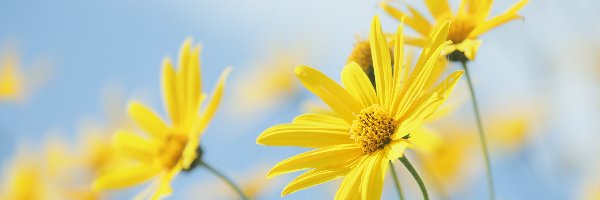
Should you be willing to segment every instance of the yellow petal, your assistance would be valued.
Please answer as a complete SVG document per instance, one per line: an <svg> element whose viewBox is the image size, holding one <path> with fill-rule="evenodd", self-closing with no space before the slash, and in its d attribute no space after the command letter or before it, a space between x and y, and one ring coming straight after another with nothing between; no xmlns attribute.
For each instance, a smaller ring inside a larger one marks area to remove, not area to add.
<svg viewBox="0 0 600 200"><path fill-rule="evenodd" d="M410 45L422 47L426 47L428 43L428 39L424 37L414 37L406 36L405 41L405 43Z"/></svg>
<svg viewBox="0 0 600 200"><path fill-rule="evenodd" d="M448 61L445 55L437 58L437 62L436 67L434 67L430 75L429 81L426 83L425 88L430 89L432 89L434 85L444 78L442 76L447 74L446 71L448 68ZM443 55L443 51L441 54Z"/></svg>
<svg viewBox="0 0 600 200"><path fill-rule="evenodd" d="M180 125L180 112L178 106L178 99L183 97L179 97L177 93L176 82L175 83L176 77L175 72L172 66L171 62L167 57L163 61L162 84L163 97L165 106L173 124L174 125Z"/></svg>
<svg viewBox="0 0 600 200"><path fill-rule="evenodd" d="M372 21L370 34L369 35L369 40L370 44L374 70L377 96L380 104L385 105L390 105L391 96L392 76L392 70L390 54L390 49L387 43L385 36L383 35L381 26L379 21L379 17L375 16Z"/></svg>
<svg viewBox="0 0 600 200"><path fill-rule="evenodd" d="M386 1L385 1L381 3L381 6L385 12L386 12L390 15L398 20L400 20L404 17L406 17L406 24L414 30L421 34L426 36L430 33L430 29L431 25L424 16L415 9L406 3L406 7L410 10L412 16L409 16L405 13L393 7Z"/></svg>
<svg viewBox="0 0 600 200"><path fill-rule="evenodd" d="M191 164L197 157L197 149L199 145L200 141L199 140L199 134L201 134L206 128L208 124L208 121L202 121L194 125L193 129L187 133L188 135L189 140L183 152L182 161L183 167L184 169L188 169ZM206 98L206 94L202 93L199 98L195 110L198 110L200 105L203 103Z"/></svg>
<svg viewBox="0 0 600 200"><path fill-rule="evenodd" d="M337 191L334 200L361 200L361 187L362 176L366 166L366 156L361 158L355 165L349 173L343 180L342 183Z"/></svg>
<svg viewBox="0 0 600 200"><path fill-rule="evenodd" d="M283 190L281 195L284 196L295 192L304 189L334 180L341 177L349 172L351 168L344 168L340 169L324 170L317 169L311 170L304 173L300 175L287 185Z"/></svg>
<svg viewBox="0 0 600 200"><path fill-rule="evenodd" d="M101 190L116 189L124 188L143 183L147 181L159 173L163 168L159 165L133 165L111 170L104 174L100 175L93 183L92 188L97 191Z"/></svg>
<svg viewBox="0 0 600 200"><path fill-rule="evenodd" d="M385 151L387 160L392 161L392 164L398 158L402 157L407 147L412 147L412 144L411 144L403 139L397 139L399 140L394 140L387 145L386 144Z"/></svg>
<svg viewBox="0 0 600 200"><path fill-rule="evenodd" d="M343 144L334 146L326 147L310 151L296 155L280 162L273 167L267 175L267 179L279 175L309 168L313 168L328 169L338 167L343 167L362 157L363 153L360 147L355 144Z"/></svg>
<svg viewBox="0 0 600 200"><path fill-rule="evenodd" d="M415 150L420 153L429 154L435 153L435 152L439 147L444 142L438 132L431 128L423 126L414 131L414 132L410 134L410 139L411 143L415 146Z"/></svg>
<svg viewBox="0 0 600 200"><path fill-rule="evenodd" d="M159 139L165 138L169 131L169 129L165 123L155 113L145 106L139 102L134 101L129 104L128 113L132 119L136 122L137 125L147 133L148 133L153 137Z"/></svg>
<svg viewBox="0 0 600 200"><path fill-rule="evenodd" d="M178 113L182 116L181 121L184 126L190 123L187 117L191 114L191 110L187 108L190 97L189 98L187 94L188 88L188 84L189 65L188 65L191 55L190 51L192 43L192 38L187 38L183 43L180 48L179 56L178 61L178 70L176 73L176 77L175 81L176 87L176 91L178 95L178 102L177 106L178 106L180 113Z"/></svg>
<svg viewBox="0 0 600 200"><path fill-rule="evenodd" d="M257 144L275 146L294 146L312 148L318 148L341 144L354 144L354 140L350 139L349 131L348 127L344 128L328 127L311 125L291 124L281 124L272 127L266 130L257 137Z"/></svg>
<svg viewBox="0 0 600 200"><path fill-rule="evenodd" d="M430 94L424 95L421 99L417 100L411 104L411 108L404 112L403 116L397 116L397 118L400 122L397 129L398 134L393 135L393 139L397 139L405 135L405 133L410 133L420 126L423 122L423 120L430 116L434 112L435 112L440 105L445 101L464 72L465 71L459 70L449 75L447 79L438 85Z"/></svg>
<svg viewBox="0 0 600 200"><path fill-rule="evenodd" d="M362 108L361 104L355 99L345 90L338 84L316 69L306 66L299 66L294 70L297 76L308 90L319 97L333 110L337 113L340 114L343 119L349 123L352 123L355 114L359 113Z"/></svg>
<svg viewBox="0 0 600 200"><path fill-rule="evenodd" d="M425 0L425 2L429 10L433 16L437 19L450 15L452 15L449 4L448 5L448 0Z"/></svg>
<svg viewBox="0 0 600 200"><path fill-rule="evenodd" d="M307 113L298 116L294 118L293 123L293 124L312 125L317 125L329 127L337 127L342 129L347 128L351 125L345 121L337 116L327 115L329 114L313 113Z"/></svg>
<svg viewBox="0 0 600 200"><path fill-rule="evenodd" d="M462 0L460 5L459 8L459 15L464 15L471 16L475 21L477 23L484 19L488 16L492 6L493 2L493 0Z"/></svg>
<svg viewBox="0 0 600 200"><path fill-rule="evenodd" d="M446 45L451 43L447 41L437 48L430 56L426 61L423 67L418 67L411 75L406 85L403 90L401 100L394 104L393 107L392 113L396 113L402 115L412 106L413 102L419 98L428 88L425 87L431 77L430 76L432 71L438 64L437 59Z"/></svg>
<svg viewBox="0 0 600 200"><path fill-rule="evenodd" d="M200 123L198 124L202 124L207 125L212 119L220 103L222 98L225 85L226 82L229 75L233 69L231 67L227 67L221 74L217 84L214 90L213 89L213 94L206 107L200 119ZM196 138L200 136L201 132L202 131L194 131L198 134L192 138Z"/></svg>
<svg viewBox="0 0 600 200"><path fill-rule="evenodd" d="M113 139L115 147L118 152L127 156L143 162L149 163L153 162L157 152L158 152L158 148L155 144L148 140L136 134L125 131L117 131Z"/></svg>
<svg viewBox="0 0 600 200"><path fill-rule="evenodd" d="M435 27L435 28L431 34L430 34L426 43L417 62L414 70L413 75L418 74L418 73L432 57L432 54L436 52L437 49L443 46L449 46L447 39L448 34L450 27L450 21L446 21ZM409 83L412 81L409 79Z"/></svg>
<svg viewBox="0 0 600 200"><path fill-rule="evenodd" d="M401 22L397 29L396 35L394 43L394 68L393 70L394 74L393 79L395 80L392 87L392 97L391 101L392 105L392 112L393 110L393 105L397 104L402 91L402 84L405 80L406 74L405 76L406 71L405 70L409 68L408 65L403 68L404 62L404 44L403 23L402 19Z"/></svg>
<svg viewBox="0 0 600 200"><path fill-rule="evenodd" d="M187 66L187 91L187 109L191 110L190 115L196 115L197 113L198 104L201 92L200 62L199 60L200 54L200 47L197 46L192 49L189 56L190 56ZM191 119L195 116L187 116Z"/></svg>
<svg viewBox="0 0 600 200"><path fill-rule="evenodd" d="M151 198L153 200L158 200L167 197L172 193L171 182L174 177L175 176L179 173L181 169L177 167L162 175L160 178L158 186Z"/></svg>
<svg viewBox="0 0 600 200"><path fill-rule="evenodd" d="M528 2L528 0L521 0L514 5L507 11L506 12L478 25L478 26L469 33L468 38L476 38L482 34L492 29L510 21L520 18L520 16L516 13L525 6Z"/></svg>
<svg viewBox="0 0 600 200"><path fill-rule="evenodd" d="M466 57L470 60L475 60L475 57L478 50L482 42L481 40L475 40L467 39L462 42L458 44L455 44L455 46L456 50L457 50L464 53Z"/></svg>
<svg viewBox="0 0 600 200"><path fill-rule="evenodd" d="M341 78L344 85L348 92L352 94L355 98L361 100L363 107L368 107L379 102L375 93L373 86L370 81L366 74L358 64L354 62L350 62L352 63L347 64L342 71Z"/></svg>
<svg viewBox="0 0 600 200"><path fill-rule="evenodd" d="M362 199L381 199L381 194L383 189L384 177L387 171L387 167L389 161L386 156L386 152L381 150L372 154L366 159L364 172L362 177L361 186L361 193Z"/></svg>

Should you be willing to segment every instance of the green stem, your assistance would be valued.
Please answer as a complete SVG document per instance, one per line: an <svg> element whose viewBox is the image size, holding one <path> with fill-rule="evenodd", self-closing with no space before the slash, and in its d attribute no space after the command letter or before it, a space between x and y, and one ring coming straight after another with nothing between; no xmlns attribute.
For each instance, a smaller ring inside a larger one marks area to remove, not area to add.
<svg viewBox="0 0 600 200"><path fill-rule="evenodd" d="M398 158L411 174L415 180L418 184L422 193L424 200L429 200L429 196L428 195L427 190L424 183L418 173L407 158L405 156Z"/></svg>
<svg viewBox="0 0 600 200"><path fill-rule="evenodd" d="M478 129L480 142L484 157L486 169L487 181L489 195L489 199L495 200L495 191L493 178L492 173L491 163L487 146L487 144L482 123L479 109L471 78L469 72L466 61L461 62L461 63L466 75L469 90L471 96L473 109L476 117L476 121Z"/></svg>
<svg viewBox="0 0 600 200"><path fill-rule="evenodd" d="M230 179L225 176L225 175L206 163L202 161L199 164L207 169L215 175L221 179L225 182L232 188L240 195L241 199L245 200L249 200L249 199L237 185Z"/></svg>
<svg viewBox="0 0 600 200"><path fill-rule="evenodd" d="M402 189L401 188L399 180L395 169L394 166L391 161L389 162L391 171L394 178L394 182L398 193L399 197L400 200L404 200L405 199L403 193Z"/></svg>

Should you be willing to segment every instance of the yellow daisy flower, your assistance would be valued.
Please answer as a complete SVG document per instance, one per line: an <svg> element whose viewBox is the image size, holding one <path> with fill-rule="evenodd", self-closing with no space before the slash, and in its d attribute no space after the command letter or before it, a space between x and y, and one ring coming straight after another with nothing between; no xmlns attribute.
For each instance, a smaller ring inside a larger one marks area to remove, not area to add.
<svg viewBox="0 0 600 200"><path fill-rule="evenodd" d="M527 4L529 0L522 0L513 5L511 8L502 14L488 19L493 4L493 0L461 0L460 6L457 13L453 13L450 7L448 0L425 0L426 5L434 19L432 24L418 11L413 7L406 3L403 4L408 8L410 14L399 10L393 7L386 1L381 4L382 8L390 15L399 20L406 16L406 24L421 35L420 37L408 37L407 43L412 45L423 46L427 44L427 38L435 28L436 25L442 24L448 20L452 21L449 33L447 39L455 43L447 46L443 53L445 55L450 53L450 59L454 61L461 61L465 59L474 60L477 51L481 43L478 37L484 33L492 29L515 19L521 18L517 12Z"/></svg>
<svg viewBox="0 0 600 200"><path fill-rule="evenodd" d="M402 25L399 25L394 45L393 66L389 48L380 25L377 15L373 20L369 37L373 62L376 87L374 88L360 66L354 62L345 66L341 74L344 88L316 69L306 66L300 66L295 69L296 74L306 88L321 98L335 113L330 115L315 113L309 113L298 116L289 124L276 125L264 131L257 139L257 144L277 146L296 146L316 149L289 158L275 165L267 175L268 178L301 170L310 169L287 185L281 195L285 195L345 176L343 181L336 194L335 199L380 199L384 178L389 162L403 156L404 150L410 145L407 139L416 128L444 102L463 73L459 71L453 73L445 80L431 90L427 89L426 85L430 80L431 71L437 67L436 61L444 47L451 43L446 39L449 23L436 29L413 70L405 80L404 59Z"/></svg>
<svg viewBox="0 0 600 200"><path fill-rule="evenodd" d="M171 122L170 126L150 109L136 101L130 103L128 110L130 117L136 122L138 126L146 132L148 137L144 137L127 131L118 131L114 138L114 145L120 153L131 158L136 162L110 170L105 174L101 175L92 185L95 190L115 189L128 187L145 182L157 176L158 181L138 196L144 198L152 193L152 199L156 199L171 193L170 182L181 170L189 170L194 166L193 162L200 157L199 138L214 115L223 94L224 83L232 68L226 68L221 75L212 97L200 114L198 113L206 95L201 89L200 73L199 46L192 47L192 40L188 39L182 45L179 57L179 70L174 69L170 60L166 58L163 63L162 84L164 103Z"/></svg>

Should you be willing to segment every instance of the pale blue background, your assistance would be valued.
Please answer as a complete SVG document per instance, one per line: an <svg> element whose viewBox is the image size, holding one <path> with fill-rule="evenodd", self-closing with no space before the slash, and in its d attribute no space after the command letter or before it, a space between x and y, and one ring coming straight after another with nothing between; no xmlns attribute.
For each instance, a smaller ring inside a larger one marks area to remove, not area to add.
<svg viewBox="0 0 600 200"><path fill-rule="evenodd" d="M372 16L380 13L385 30L394 31L397 23L377 7L379 2L366 0L354 1L284 1L278 0L200 1L26 1L2 0L0 4L0 40L17 42L27 71L27 63L39 56L50 56L54 70L51 80L22 105L0 103L0 164L8 162L17 143L26 140L38 145L49 130L57 130L73 138L82 119L96 119L102 121L105 116L100 99L101 93L107 84L121 85L128 98L141 99L163 114L159 88L160 62L165 55L176 56L181 42L190 35L204 46L202 56L204 89L210 91L220 71L231 64L235 69L223 99L233 96L229 90L257 58L271 53L272 44L304 46L308 54L305 64L317 67L336 79L358 35L366 37ZM484 110L498 110L503 103L529 101L547 105L547 122L538 130L545 133L522 152L509 156L494 155L493 160L498 196L502 199L566 199L579 197L581 184L598 176L598 149L600 109L599 73L583 66L594 64L585 60L599 56L577 53L586 45L599 42L600 27L597 1L592 0L570 1L533 1L520 12L527 20L512 22L483 36L484 42L476 62L471 63ZM271 125L290 121L301 109L291 104L284 105L278 111L256 113L258 120L234 120L235 106L226 99L202 141L208 161L235 179L242 179L257 165L271 166L278 161L304 150L296 148L257 146L254 139L260 132ZM201 195L215 191L194 187L194 183L211 181L215 184L223 184L204 170L199 169L191 174L179 176L174 183L174 199L185 199L192 189ZM298 192L284 199L328 199L332 197L338 182ZM480 199L485 197L483 172L471 188L455 198ZM294 175L285 175L276 179L278 183L264 195L263 199L279 199L279 192ZM413 181L403 172L403 182L410 197L418 199L420 195ZM492 14L498 14L516 1L497 1ZM383 198L396 199L395 193L388 178ZM407 1L420 8L424 10L421 1Z"/></svg>

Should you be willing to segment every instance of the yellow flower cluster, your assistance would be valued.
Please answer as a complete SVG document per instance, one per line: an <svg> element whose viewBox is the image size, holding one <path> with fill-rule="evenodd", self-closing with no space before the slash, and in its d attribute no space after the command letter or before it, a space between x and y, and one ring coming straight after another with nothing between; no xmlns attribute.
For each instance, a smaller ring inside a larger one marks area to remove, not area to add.
<svg viewBox="0 0 600 200"><path fill-rule="evenodd" d="M381 199L386 173L394 170L398 160L410 173L417 182L425 199L430 198L420 173L441 194L451 192L458 176L464 172L463 163L476 162L469 153L482 146L486 162L491 199L495 198L487 145L474 92L466 62L474 59L481 42L478 36L496 27L520 17L517 12L527 4L527 0L521 0L503 14L488 19L492 6L492 0L462 0L457 12L453 12L447 0L424 0L434 20L430 21L407 3L408 13L397 9L386 1L381 4L384 11L400 21L395 33L385 34L378 16L373 17L368 38L357 42L340 74L341 84L314 67L302 65L292 68L297 60L279 55L264 69L247 74L237 97L249 107L272 106L275 98L294 100L301 91L293 76L309 91L320 99L328 107L309 111L295 117L291 122L272 126L260 133L256 139L256 144L270 146L291 146L311 149L279 162L266 173L267 178L303 171L282 189L282 196L337 179L342 179L334 198L339 200L354 199ZM46 162L36 159L21 159L31 156L18 156L7 173L11 174L0 194L1 199L44 199L59 193L59 199L97 199L106 197L104 191L129 188L145 184L147 188L135 195L135 199L162 199L177 191L171 185L172 181L181 174L202 167L222 179L238 193L242 199L254 198L263 184L251 184L245 188L240 188L230 179L206 162L201 141L203 135L215 115L224 96L225 84L232 68L224 68L210 95L203 88L200 54L201 46L188 39L183 42L176 62L167 57L162 61L161 85L163 105L168 118L164 119L155 110L136 100L130 102L125 110L135 127L121 124L116 127L93 134L84 134L82 147L78 148L76 156L66 149L63 140L44 149ZM474 108L478 130L462 130L452 126L440 126L434 124L452 116L463 101L446 104L464 74L468 83ZM25 81L13 57L6 57L0 63L0 99L21 98ZM493 130L489 137L505 146L519 147L527 131L525 119L514 118L491 126ZM75 180L65 173L72 171L85 171L85 180ZM405 50L407 45L418 46L418 58ZM418 37L404 35L405 24L418 33ZM449 61L462 62L464 70L453 70ZM416 156L420 165L412 165L407 156ZM399 192L398 177L393 177ZM107 139L106 132L111 132L112 139Z"/></svg>

